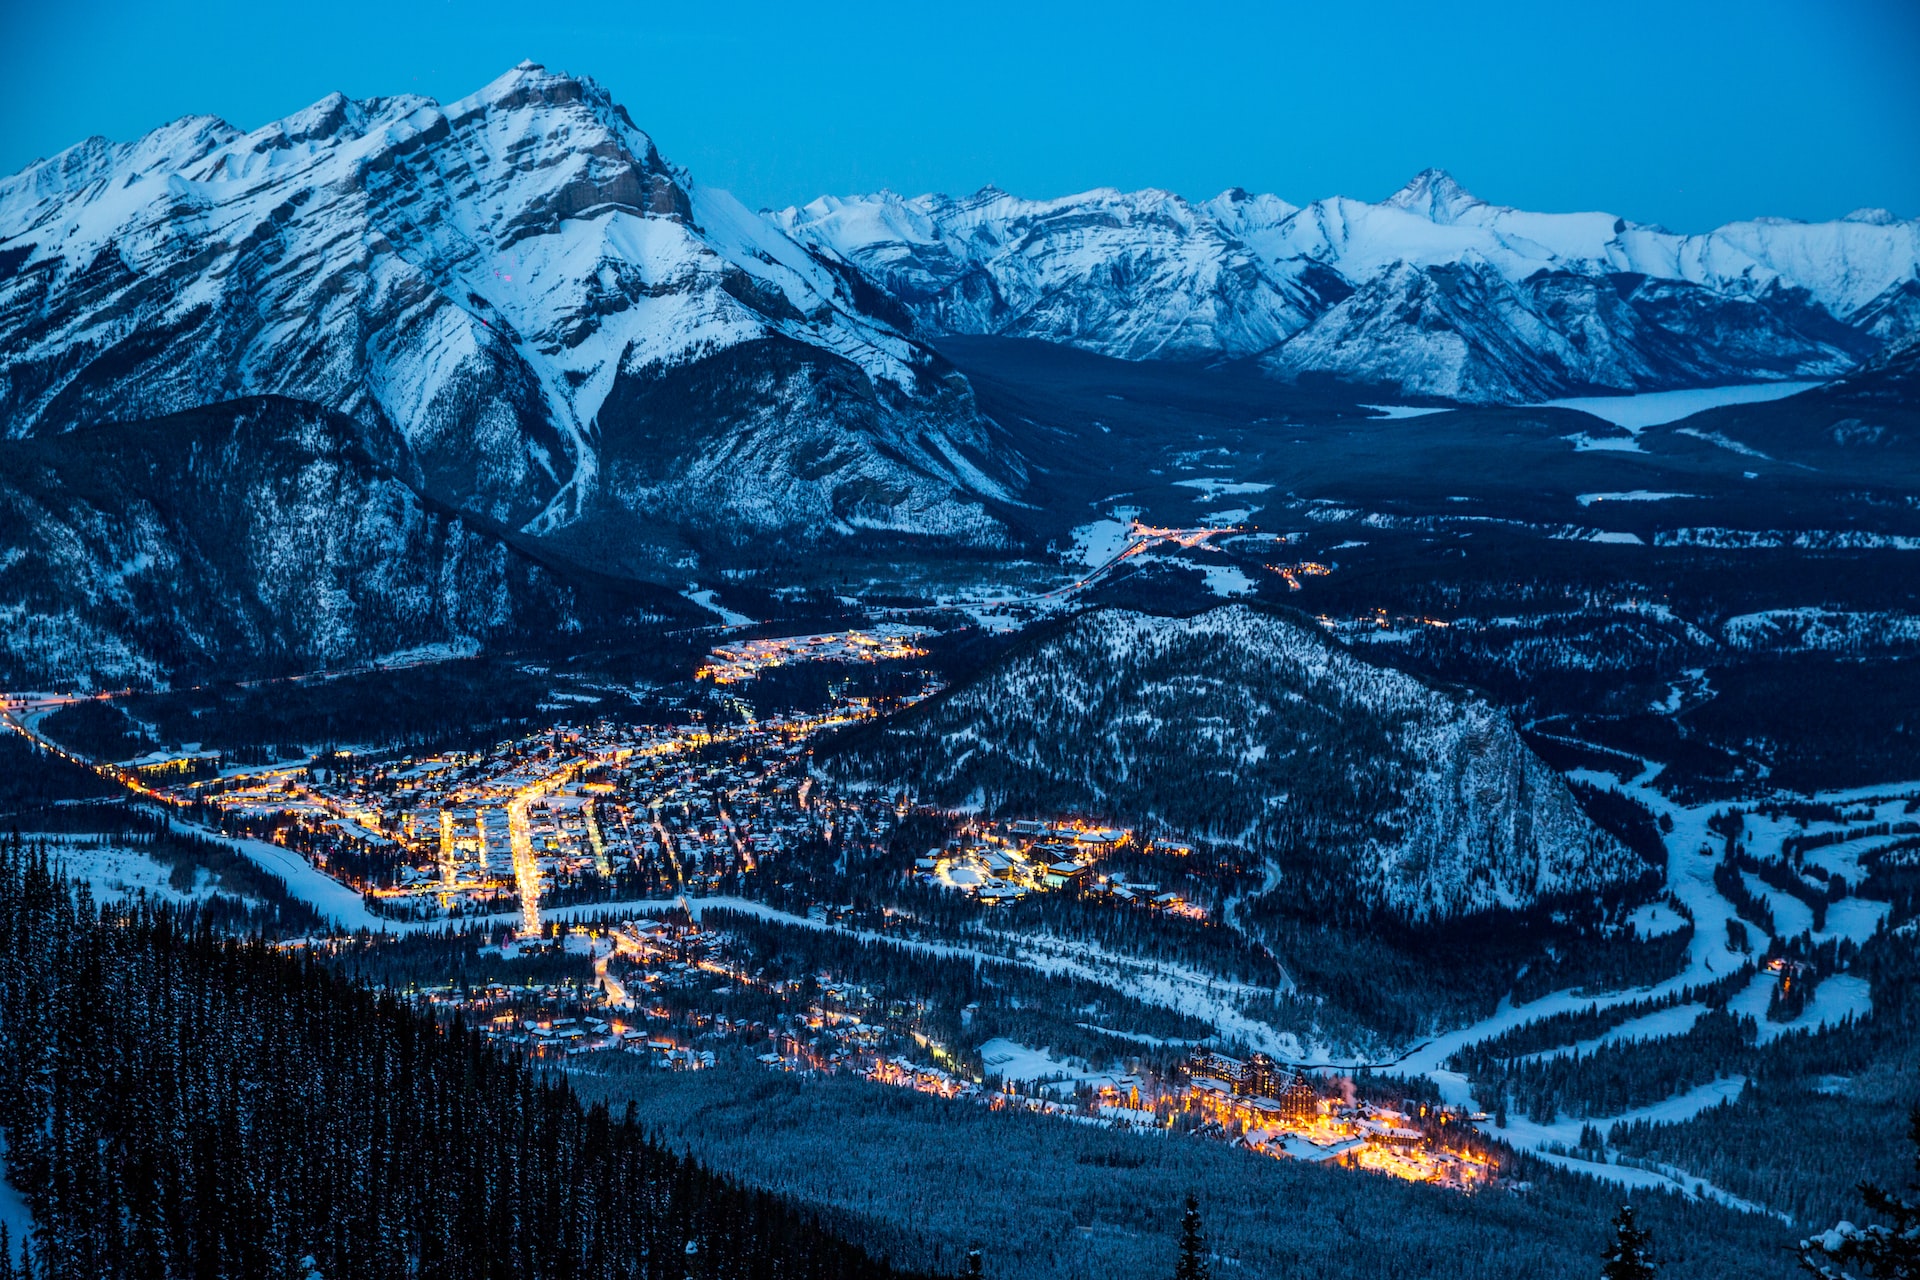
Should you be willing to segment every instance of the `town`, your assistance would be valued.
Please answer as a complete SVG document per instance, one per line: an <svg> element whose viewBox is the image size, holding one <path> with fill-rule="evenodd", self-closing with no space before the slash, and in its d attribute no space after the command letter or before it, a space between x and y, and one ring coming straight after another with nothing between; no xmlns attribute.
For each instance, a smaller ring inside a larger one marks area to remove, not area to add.
<svg viewBox="0 0 1920 1280"><path fill-rule="evenodd" d="M1484 1117L1417 1100L1368 1096L1351 1075L1326 1069L1291 1069L1260 1052L1239 1059L1201 1046L1163 1072L1137 1057L1096 1069L998 1038L972 1046L939 1040L928 999L883 996L854 976L819 971L802 979L769 977L750 945L726 928L704 928L684 909L668 909L661 917L554 926L542 940L503 938L489 950L505 960L550 951L578 957L583 973L569 982L517 986L498 982L464 991L451 986L410 989L408 998L444 1018L458 1013L490 1038L532 1056L592 1072L601 1054L626 1054L657 1070L704 1070L728 1063L802 1075L845 1075L997 1110L1020 1110L1150 1137L1220 1141L1268 1158L1332 1164L1465 1190L1496 1179L1499 1164L1471 1125ZM961 1010L963 1026L978 1009Z"/></svg>
<svg viewBox="0 0 1920 1280"><path fill-rule="evenodd" d="M500 974L483 981L401 983L405 996L441 1017L458 1016L504 1049L586 1071L605 1059L669 1070L743 1069L854 1077L988 1108L1028 1111L1158 1138L1190 1136L1273 1158L1338 1164L1463 1189L1496 1177L1497 1167L1465 1116L1420 1100L1360 1096L1351 1078L1327 1070L1291 1072L1261 1053L1234 1059L1206 1047L1091 1064L969 1031L977 1006L939 1010L932 995L881 994L857 967L780 974L708 903L773 905L776 915L833 931L911 925L913 914L821 895L818 866L852 858L894 866L903 893L992 915L1028 898L1071 899L1077 910L1159 913L1203 926L1218 923L1182 890L1192 849L1090 816L991 817L918 806L908 796L835 789L808 765L817 735L881 715L880 701L833 680L826 705L757 716L747 693L777 667L911 661L922 635L897 628L728 642L713 649L697 678L715 696L664 723L582 717L475 750L428 753L338 748L268 764L234 764L199 750L119 762L87 761L41 735L32 703L9 704L6 725L193 823L280 846L359 895L370 913L400 928L428 925L452 938L484 938L478 957ZM386 945L363 936L310 939L311 946L358 963ZM930 697L939 687L925 678L886 710ZM936 833L912 845L906 832Z"/></svg>

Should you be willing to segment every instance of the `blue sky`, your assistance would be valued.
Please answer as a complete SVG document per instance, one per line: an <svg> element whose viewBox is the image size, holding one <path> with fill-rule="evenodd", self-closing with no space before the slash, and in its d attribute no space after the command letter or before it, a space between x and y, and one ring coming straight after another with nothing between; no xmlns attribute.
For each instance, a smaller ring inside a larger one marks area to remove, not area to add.
<svg viewBox="0 0 1920 1280"><path fill-rule="evenodd" d="M413 90L446 100L472 91L523 57L600 79L672 159L757 206L867 189L968 191L989 182L1026 195L1057 195L1098 185L1159 186L1202 198L1234 184L1300 201L1337 193L1378 200L1429 164L1445 168L1485 199L1543 210L1600 209L1689 231L1756 214L1825 219L1868 205L1920 216L1920 4L1912 0L1690 0L1530 3L1095 4L1025 3L627 3L359 0L297 5L177 0L0 0L10 35L0 50L0 173L95 133L125 140L181 114L204 111L253 128L339 89L357 97Z"/></svg>

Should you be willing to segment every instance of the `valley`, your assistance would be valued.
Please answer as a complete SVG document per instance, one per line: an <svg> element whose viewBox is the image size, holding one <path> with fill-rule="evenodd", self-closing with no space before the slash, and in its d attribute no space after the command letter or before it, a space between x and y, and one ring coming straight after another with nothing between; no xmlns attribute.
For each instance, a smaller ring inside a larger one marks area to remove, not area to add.
<svg viewBox="0 0 1920 1280"><path fill-rule="evenodd" d="M1720 676L1651 666L1643 701L1557 709L1551 685L1519 720L1520 733L1582 796L1613 795L1605 828L1659 873L1592 919L1509 923L1500 960L1399 988L1390 948L1363 952L1380 985L1372 994L1326 987L1327 970L1301 947L1352 946L1352 925L1296 915L1274 875L1245 865L1247 842L1149 810L1150 837L1111 796L1030 794L1013 812L943 808L934 790L853 789L838 763L881 727L949 708L977 658L944 633L877 621L872 630L747 638L715 632L704 658L691 650L680 683L615 694L603 671L529 674L544 689L533 729L477 750L420 753L362 743L246 765L206 746L98 762L50 737L75 707L109 708L136 737L153 694L8 700L7 724L250 856L337 925L427 941L450 924L506 967L584 954L566 989L493 985L464 996L412 961L408 986L430 1010L492 1020L507 1042L593 1078L624 1079L635 1068L854 1078L971 1103L1176 1138L1190 1131L1270 1159L1345 1161L1438 1183L1526 1181L1539 1166L1748 1213L1794 1218L1744 1179L1666 1154L1677 1139L1778 1089L1782 1056L1844 1059L1887 995L1876 975L1897 935L1920 784L1894 775L1843 788L1775 789L1761 758L1669 781L1674 765L1642 747L1657 721L1680 743L1720 695ZM1383 607L1351 624L1284 611L1290 600L1341 584L1335 573L1266 581L1288 622L1415 670L1479 659L1475 619ZM1768 664L1789 637L1732 625L1723 641L1674 611L1624 599L1560 615L1570 654L1617 625L1717 650L1719 664ZM1264 1094L1232 1074L1217 1100L1202 1087L1197 1044L1217 1045L1311 1088L1328 1132L1262 1112ZM1097 601L1159 541L1181 555L1231 555L1232 538L1203 525L1190 540L1134 523L1093 573L1065 580ZM951 997L916 973L954 962L1003 977ZM965 631L1017 661L1021 643L948 607ZM1397 1134L1377 1159L1352 1146L1375 1116ZM348 700L368 671L323 681ZM1389 991L1401 1017L1366 1025ZM1355 1086L1377 1111L1341 1112ZM1791 1075L1819 1089L1844 1071ZM1074 990L1021 998L1032 981ZM995 694L981 709L1030 702Z"/></svg>
<svg viewBox="0 0 1920 1280"><path fill-rule="evenodd" d="M163 1274L732 1275L1079 1280L1180 1270L1182 1277L1589 1275L1629 1197L1679 1280L1791 1275L1831 1223L1863 1220L1858 1184L1900 1185L1920 1063L1920 222L1872 208L1820 222L1758 217L1685 234L1607 213L1537 213L1487 202L1430 168L1381 201L1101 188L1066 197L839 195L758 211L668 159L601 82L525 61L465 97L329 97L253 129L190 115L127 143L92 138L0 180L0 1028L0 1277L117 1273L124 1256L226 1259ZM1204 1259L1179 1204L1207 1214Z"/></svg>

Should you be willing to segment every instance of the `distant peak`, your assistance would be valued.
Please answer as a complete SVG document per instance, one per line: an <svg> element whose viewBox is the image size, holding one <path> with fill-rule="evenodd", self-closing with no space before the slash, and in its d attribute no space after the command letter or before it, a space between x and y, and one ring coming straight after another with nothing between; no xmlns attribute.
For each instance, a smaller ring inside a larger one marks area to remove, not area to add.
<svg viewBox="0 0 1920 1280"><path fill-rule="evenodd" d="M352 123L356 114L353 103L342 92L335 90L309 106L278 122L278 129L292 142L323 141L341 134Z"/></svg>
<svg viewBox="0 0 1920 1280"><path fill-rule="evenodd" d="M1850 223L1884 226L1892 226L1900 220L1889 210L1882 208L1864 207L1855 210L1845 216L1842 221Z"/></svg>
<svg viewBox="0 0 1920 1280"><path fill-rule="evenodd" d="M1437 168L1428 168L1417 175L1383 203L1390 206L1416 213L1438 223L1450 222L1465 210L1483 203L1457 182L1447 171Z"/></svg>
<svg viewBox="0 0 1920 1280"><path fill-rule="evenodd" d="M551 72L542 63L525 59L481 89L475 97L484 103L504 105L522 105L530 101L549 103L576 99L584 94L588 82L564 72Z"/></svg>

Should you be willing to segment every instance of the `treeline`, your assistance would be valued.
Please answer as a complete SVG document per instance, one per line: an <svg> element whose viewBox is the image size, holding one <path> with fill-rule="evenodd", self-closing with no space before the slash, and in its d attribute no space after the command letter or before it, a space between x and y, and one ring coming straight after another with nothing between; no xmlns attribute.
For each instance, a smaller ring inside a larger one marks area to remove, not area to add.
<svg viewBox="0 0 1920 1280"><path fill-rule="evenodd" d="M1575 940L1556 946L1552 953L1527 969L1513 984L1513 1000L1520 1004L1568 987L1597 992L1648 986L1673 978L1685 967L1695 928L1690 917L1679 929L1651 938L1641 938L1632 926L1586 931Z"/></svg>
<svg viewBox="0 0 1920 1280"><path fill-rule="evenodd" d="M1920 850L1920 839L1898 841L1863 855L1861 862L1868 874L1856 892L1860 898L1888 901L1891 905L1886 923L1888 928L1896 928L1920 915L1920 860L1912 856L1915 850Z"/></svg>
<svg viewBox="0 0 1920 1280"><path fill-rule="evenodd" d="M1474 1195L1303 1162L1260 1158L1211 1138L1146 1137L1019 1113L998 1112L839 1076L802 1080L747 1064L733 1071L723 1059L719 1070L581 1079L581 1091L622 1103L635 1095L644 1115L717 1166L834 1212L868 1248L938 1267L958 1266L968 1249L981 1248L992 1280L1087 1280L1091 1277L1172 1277L1183 1190L1195 1190L1203 1203L1215 1277L1257 1280L1483 1279L1593 1280L1608 1216L1620 1206L1620 1188L1524 1158L1508 1155L1512 1179L1531 1184L1524 1194L1494 1188ZM1789 1280L1788 1230L1764 1215L1741 1215L1673 1195L1636 1193L1634 1202L1660 1237L1664 1280L1720 1280L1732 1276ZM1377 1096L1393 1105L1422 1091L1376 1076Z"/></svg>
<svg viewBox="0 0 1920 1280"><path fill-rule="evenodd" d="M1881 822L1837 831L1789 836L1782 842L1782 853L1786 858L1796 860L1805 852L1835 844L1879 836L1920 834L1920 822Z"/></svg>
<svg viewBox="0 0 1920 1280"><path fill-rule="evenodd" d="M1475 1044L1451 1060L1455 1068L1472 1072L1473 1066L1543 1052L1599 1037L1617 1026L1664 1009L1700 1002L1712 1008L1723 1008L1729 999L1751 981L1756 968L1750 963L1711 983L1687 986L1666 996L1650 997L1601 1007L1598 1003L1533 1020Z"/></svg>
<svg viewBox="0 0 1920 1280"><path fill-rule="evenodd" d="M1791 1214L1798 1223L1817 1225L1845 1217L1858 1221L1857 1185L1862 1179L1897 1186L1911 1170L1910 1152L1898 1142L1898 1118L1920 1099L1920 954L1904 940L1882 936L1868 943L1853 968L1871 982L1872 1012L1817 1031L1789 1030L1748 1054L1742 1068L1751 1080L1740 1096L1681 1123L1616 1123L1608 1129L1608 1142L1626 1157L1677 1166L1745 1199Z"/></svg>
<svg viewBox="0 0 1920 1280"><path fill-rule="evenodd" d="M1658 1102L1696 1087L1746 1071L1758 1033L1755 1020L1723 1009L1708 1009L1683 1036L1599 1045L1589 1052L1550 1057L1497 1059L1471 1050L1461 1056L1479 1087L1478 1096L1497 1098L1500 1110L1514 1109L1539 1122L1549 1123L1562 1114L1577 1117L1616 1114Z"/></svg>
<svg viewBox="0 0 1920 1280"><path fill-rule="evenodd" d="M474 991L494 982L518 986L573 986L590 989L594 982L593 962L586 954L557 947L540 947L507 959L496 946L511 929L423 930L397 936L360 936L335 943L319 952L323 964L359 984L402 991L416 987L450 985L456 990Z"/></svg>
<svg viewBox="0 0 1920 1280"><path fill-rule="evenodd" d="M1648 806L1613 787L1603 789L1578 779L1569 779L1569 787L1588 817L1641 857L1648 866L1664 872L1667 860L1667 851L1656 816Z"/></svg>
<svg viewBox="0 0 1920 1280"><path fill-rule="evenodd" d="M319 929L325 922L312 906L291 894L283 882L226 843L174 826L166 815L136 804L63 806L37 814L32 824L37 837L58 833L70 838L50 846L49 858L81 857L93 849L125 850L142 856L168 870L167 885L176 894L199 899L192 905L195 915L228 932L261 933L276 939L303 935Z"/></svg>
<svg viewBox="0 0 1920 1280"><path fill-rule="evenodd" d="M48 825L47 819L57 812L61 801L109 799L125 794L120 787L35 745L17 733L0 730L0 815L16 826L31 817L35 829L64 830L65 826Z"/></svg>
<svg viewBox="0 0 1920 1280"><path fill-rule="evenodd" d="M197 741L222 750L261 749L298 755L294 745L367 743L426 750L483 748L503 737L516 736L542 723L538 708L549 683L506 660L475 658L307 681L268 681L253 685L136 694L125 703L129 712L155 729L168 742Z"/></svg>
<svg viewBox="0 0 1920 1280"><path fill-rule="evenodd" d="M46 737L70 750L95 759L115 762L127 760L154 750L159 745L114 703L83 698L46 715L39 728Z"/></svg>
<svg viewBox="0 0 1920 1280"><path fill-rule="evenodd" d="M968 895L903 881L887 898L930 929L930 936L959 936L977 927L999 934L1022 936L1050 934L1060 938L1086 941L1137 958L1178 964L1234 982L1272 987L1283 977L1272 955L1218 918L1221 898L1215 885L1190 883L1178 870L1166 866L1163 858L1149 882L1178 892L1213 909L1214 916L1204 922L1170 914L1145 903L1081 897L1071 891L1027 895L1024 899L987 908ZM1102 862L1100 873L1145 879L1148 867Z"/></svg>
<svg viewBox="0 0 1920 1280"><path fill-rule="evenodd" d="M0 1133L6 1141L6 1177L33 1211L29 1276L286 1278L487 1277L693 1277L844 1278L896 1274L774 1197L746 1189L653 1142L633 1119L579 1103L567 1084L497 1055L457 1021L444 1027L259 941L239 941L150 905L100 908L16 838L0 848Z"/></svg>

